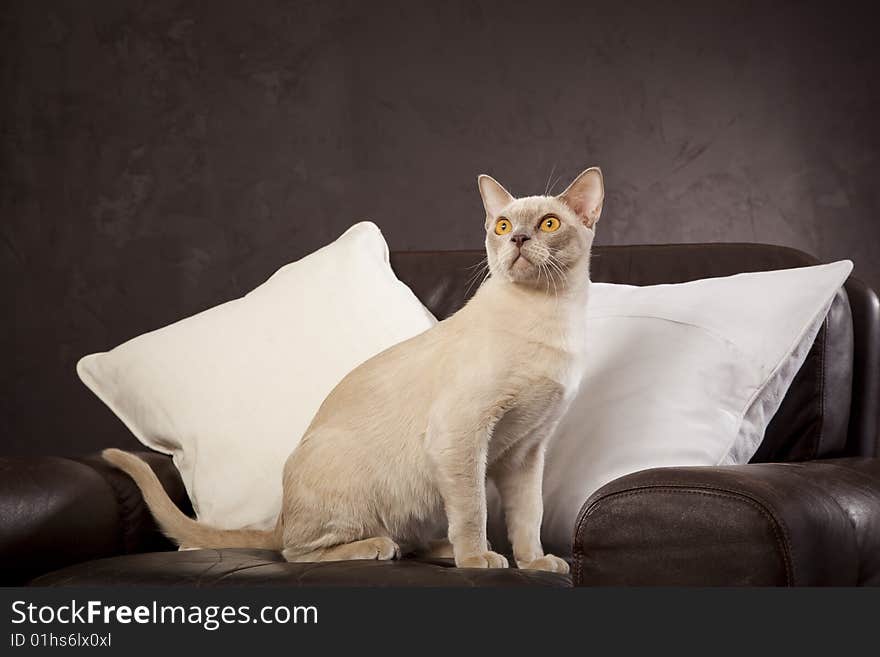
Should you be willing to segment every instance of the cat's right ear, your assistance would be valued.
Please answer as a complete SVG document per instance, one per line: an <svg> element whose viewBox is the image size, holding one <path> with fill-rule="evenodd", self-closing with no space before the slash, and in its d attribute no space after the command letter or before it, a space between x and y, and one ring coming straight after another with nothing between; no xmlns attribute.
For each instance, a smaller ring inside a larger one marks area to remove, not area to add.
<svg viewBox="0 0 880 657"><path fill-rule="evenodd" d="M572 209L587 228L593 229L601 214L604 197L604 184L602 172L598 167L591 167L580 174L558 198Z"/></svg>
<svg viewBox="0 0 880 657"><path fill-rule="evenodd" d="M483 174L477 178L479 189L487 216L489 220L495 219L500 214L502 210L514 200L512 196L503 186L490 176Z"/></svg>

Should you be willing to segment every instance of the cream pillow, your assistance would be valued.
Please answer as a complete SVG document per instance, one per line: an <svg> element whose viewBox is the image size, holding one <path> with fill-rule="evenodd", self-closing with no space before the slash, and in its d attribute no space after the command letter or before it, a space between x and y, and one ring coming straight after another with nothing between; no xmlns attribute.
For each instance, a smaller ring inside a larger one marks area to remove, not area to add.
<svg viewBox="0 0 880 657"><path fill-rule="evenodd" d="M354 367L379 352L433 326L437 321L390 269L387 246L377 226L364 221L352 227L333 243L279 270L269 280L246 295L129 341L108 352L85 356L76 367L81 379L147 447L173 456L199 519L224 528L273 526L280 504L282 467L326 395Z"/></svg>
<svg viewBox="0 0 880 657"><path fill-rule="evenodd" d="M573 528L581 506L596 489L621 476L652 467L746 464L758 449L765 431L811 347L836 293L853 269L850 260L830 264L701 280L680 284L641 287L593 283L585 318L589 353L579 392L548 445L544 483L544 519L542 535L546 550L570 555ZM500 530L500 513L494 504L495 536Z"/></svg>

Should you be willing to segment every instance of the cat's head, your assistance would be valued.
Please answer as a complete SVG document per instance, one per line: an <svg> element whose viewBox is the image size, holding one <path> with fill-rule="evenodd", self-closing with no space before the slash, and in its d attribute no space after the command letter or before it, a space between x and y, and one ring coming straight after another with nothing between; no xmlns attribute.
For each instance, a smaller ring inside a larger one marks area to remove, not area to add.
<svg viewBox="0 0 880 657"><path fill-rule="evenodd" d="M515 198L492 177L485 175L478 176L478 184L486 212L486 247L488 264L492 277L513 283L557 290L585 281L589 271L589 256L596 224L600 215L604 198L603 178L599 168L595 167L583 171L559 196L534 196Z"/></svg>

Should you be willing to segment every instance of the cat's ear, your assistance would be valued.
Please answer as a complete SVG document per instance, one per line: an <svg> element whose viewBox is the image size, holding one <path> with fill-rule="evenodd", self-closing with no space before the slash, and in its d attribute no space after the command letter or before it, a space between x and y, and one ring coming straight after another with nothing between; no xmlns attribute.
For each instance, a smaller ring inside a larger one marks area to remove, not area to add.
<svg viewBox="0 0 880 657"><path fill-rule="evenodd" d="M601 213L604 197L604 184L601 170L597 167L592 167L579 174L566 190L557 197L576 213L585 226L592 229L598 221Z"/></svg>
<svg viewBox="0 0 880 657"><path fill-rule="evenodd" d="M479 189L487 215L491 219L496 218L500 213L502 209L511 203L514 199L508 191L503 186L490 176L483 174L477 178Z"/></svg>

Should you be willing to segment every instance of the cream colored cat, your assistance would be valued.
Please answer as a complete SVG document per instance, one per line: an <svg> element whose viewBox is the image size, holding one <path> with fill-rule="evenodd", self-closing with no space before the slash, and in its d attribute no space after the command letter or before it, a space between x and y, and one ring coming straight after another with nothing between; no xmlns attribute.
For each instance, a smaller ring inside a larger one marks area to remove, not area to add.
<svg viewBox="0 0 880 657"><path fill-rule="evenodd" d="M567 573L566 561L543 552L541 541L543 463L546 441L576 390L585 343L583 318L589 287L590 251L605 192L599 168L586 169L559 197L537 196L515 199L489 175L477 180L486 211L486 250L490 276L463 309L426 332L382 352L348 374L328 396L284 466L282 509L274 530L220 530L187 518L170 500L146 462L115 448L104 452L104 457L134 478L163 531L183 547L253 547L279 549L289 562L359 559L392 559L410 551L453 557L458 567L507 567L506 557L490 550L487 541L486 477L492 477L501 495L514 557L519 567ZM448 541L431 541L446 534Z"/></svg>

